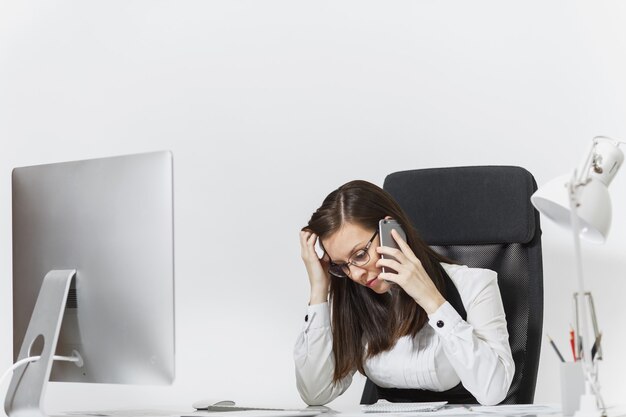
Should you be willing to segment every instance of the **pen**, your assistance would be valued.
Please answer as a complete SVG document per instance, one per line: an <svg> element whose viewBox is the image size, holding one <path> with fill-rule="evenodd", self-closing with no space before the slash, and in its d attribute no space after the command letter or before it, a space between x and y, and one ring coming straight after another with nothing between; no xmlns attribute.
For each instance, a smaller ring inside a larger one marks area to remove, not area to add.
<svg viewBox="0 0 626 417"><path fill-rule="evenodd" d="M546 334L547 337L551 345L558 356L560 358L561 362L565 362L565 360L554 342L550 337L550 336Z"/></svg>
<svg viewBox="0 0 626 417"><path fill-rule="evenodd" d="M577 360L575 342L575 337L573 328L570 328L570 343L574 361L576 361Z"/></svg>
<svg viewBox="0 0 626 417"><path fill-rule="evenodd" d="M578 353L577 360L583 360L584 356L586 355L584 351L583 350L583 340L581 335L580 334L577 336L578 346Z"/></svg>

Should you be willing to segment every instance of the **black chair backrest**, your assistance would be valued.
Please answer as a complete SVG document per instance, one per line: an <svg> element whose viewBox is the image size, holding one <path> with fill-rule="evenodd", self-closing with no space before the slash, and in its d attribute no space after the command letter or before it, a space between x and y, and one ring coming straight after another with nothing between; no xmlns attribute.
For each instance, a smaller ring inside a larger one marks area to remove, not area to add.
<svg viewBox="0 0 626 417"><path fill-rule="evenodd" d="M473 267L487 268L496 271L507 320L509 340L516 369L510 390L502 404L533 403L539 361L543 316L543 278L539 214L530 203L530 197L537 187L533 176L523 168L508 166L477 166L413 170L394 173L386 177L383 188L392 195L408 215L421 237L438 252L460 263ZM368 380L360 403L371 403L377 400L373 384Z"/></svg>

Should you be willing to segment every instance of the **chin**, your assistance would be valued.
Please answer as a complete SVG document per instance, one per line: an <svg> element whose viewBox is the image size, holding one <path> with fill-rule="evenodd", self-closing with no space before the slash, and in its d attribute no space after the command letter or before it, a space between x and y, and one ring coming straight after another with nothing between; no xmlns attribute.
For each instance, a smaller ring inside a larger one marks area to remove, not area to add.
<svg viewBox="0 0 626 417"><path fill-rule="evenodd" d="M392 285L388 282L381 279L379 279L379 281L375 283L376 284L372 287L369 288L378 294L383 294L387 293L390 289Z"/></svg>

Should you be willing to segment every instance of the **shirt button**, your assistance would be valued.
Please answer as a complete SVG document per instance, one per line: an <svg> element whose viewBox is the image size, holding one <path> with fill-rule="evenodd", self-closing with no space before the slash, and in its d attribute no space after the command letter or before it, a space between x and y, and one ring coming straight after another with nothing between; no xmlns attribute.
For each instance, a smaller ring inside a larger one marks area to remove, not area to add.
<svg viewBox="0 0 626 417"><path fill-rule="evenodd" d="M309 314L305 315L304 320L306 322L308 322L308 315Z"/></svg>
<svg viewBox="0 0 626 417"><path fill-rule="evenodd" d="M438 328L443 328L444 326L444 322L442 320L438 320L436 324Z"/></svg>

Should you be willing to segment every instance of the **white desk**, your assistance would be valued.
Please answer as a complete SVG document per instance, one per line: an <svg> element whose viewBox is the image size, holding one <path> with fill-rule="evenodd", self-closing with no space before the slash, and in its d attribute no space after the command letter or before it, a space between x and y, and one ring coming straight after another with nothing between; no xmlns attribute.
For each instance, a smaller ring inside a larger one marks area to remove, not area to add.
<svg viewBox="0 0 626 417"><path fill-rule="evenodd" d="M471 412L466 408L458 413L444 411L459 406L450 406L442 411L422 413L406 413L402 414L386 413L361 413L359 405L353 407L340 410L329 409L326 413L311 412L298 414L292 412L284 413L268 411L264 412L256 411L240 411L218 412L195 411L190 407L185 407L166 409L134 409L106 410L84 413L74 412L57 414L58 417L102 417L106 416L117 417L179 417L183 416L204 417L287 417L291 415L306 417L317 415L321 417L394 417L400 416L405 417L411 416L418 417L430 416L434 417L441 416L456 416L505 417L520 417L521 413L508 413L505 407L502 413L489 412L485 413ZM608 407L608 417L626 417L626 405ZM542 414L529 414L530 415L550 417L563 417L560 413Z"/></svg>

